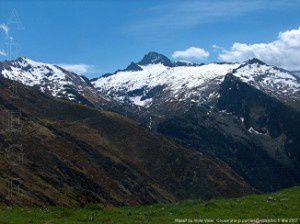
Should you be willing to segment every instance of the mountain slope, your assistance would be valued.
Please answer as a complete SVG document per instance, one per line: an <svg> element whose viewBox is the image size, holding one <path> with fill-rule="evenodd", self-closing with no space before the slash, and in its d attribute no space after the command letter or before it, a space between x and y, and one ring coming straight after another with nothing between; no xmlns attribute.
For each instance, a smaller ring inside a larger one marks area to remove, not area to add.
<svg viewBox="0 0 300 224"><path fill-rule="evenodd" d="M0 201L5 204L34 205L53 205L78 206L93 202L102 203L106 205L147 204L161 202L170 202L190 198L200 198L205 199L222 196L238 196L255 191L248 184L223 162L208 156L178 146L160 135L154 134L133 121L111 112L103 112L84 106L53 98L29 87L18 84L18 97L13 97L8 89L12 81L0 78L0 102L1 118L5 118L5 113L18 111L19 116L8 123L17 127L13 129L7 129L7 120L1 120L0 137L1 153L0 168ZM7 149L17 145L22 145L22 163L13 156Z"/></svg>
<svg viewBox="0 0 300 224"><path fill-rule="evenodd" d="M166 59L158 54L154 57L152 53L146 64L136 64L143 70L131 71L119 71L108 77L102 77L92 82L101 93L123 104L124 105L111 108L120 113L125 114L137 120L150 129L175 139L179 144L219 158L227 163L251 184L260 190L267 191L295 185L300 182L298 173L299 165L299 149L297 141L300 137L297 131L299 127L300 91L300 80L288 71L264 63L256 58L241 64L213 63L205 65L195 65L191 66L183 65L177 66L173 63L166 63Z"/></svg>
<svg viewBox="0 0 300 224"><path fill-rule="evenodd" d="M232 75L227 75L220 88L218 102L214 108L208 108L201 106L195 106L183 112L168 116L158 122L156 130L165 135L176 138L179 143L185 146L196 149L206 154L212 155L221 159L231 166L235 171L245 178L246 181L262 191L268 191L299 184L300 178L298 171L300 162L298 140L300 138L298 130L300 123L300 113L287 105L247 84L242 82L236 77Z"/></svg>

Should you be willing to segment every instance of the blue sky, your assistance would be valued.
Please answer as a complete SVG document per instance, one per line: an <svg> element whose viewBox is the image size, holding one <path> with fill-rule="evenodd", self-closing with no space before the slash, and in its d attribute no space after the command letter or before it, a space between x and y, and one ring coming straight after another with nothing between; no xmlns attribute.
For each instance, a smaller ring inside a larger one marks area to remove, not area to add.
<svg viewBox="0 0 300 224"><path fill-rule="evenodd" d="M254 55L275 64L291 69L296 69L300 68L297 61L300 61L300 44L297 38L300 24L300 1L275 1L260 0L244 1L235 0L203 1L152 1L148 0L108 1L16 1L10 1L0 0L0 61L8 58L7 49L9 38L13 38L13 43L18 43L19 49L15 56L26 56L34 60L57 64L63 64L76 69L90 77L98 76L103 73L126 67L132 61L139 61L144 54L150 51L156 51L174 59L200 62L219 61L225 60L238 61L245 59ZM272 57L270 60L264 49L270 49L281 44L285 54L298 56L297 60L280 63L284 57L271 52ZM10 22L14 11L25 29L19 29L18 24ZM287 36L297 40L296 46L291 44L287 50L286 43ZM233 46L236 42L246 44ZM280 33L290 32L282 37ZM257 46L256 43L266 44ZM9 29L7 34L5 28Z"/></svg>

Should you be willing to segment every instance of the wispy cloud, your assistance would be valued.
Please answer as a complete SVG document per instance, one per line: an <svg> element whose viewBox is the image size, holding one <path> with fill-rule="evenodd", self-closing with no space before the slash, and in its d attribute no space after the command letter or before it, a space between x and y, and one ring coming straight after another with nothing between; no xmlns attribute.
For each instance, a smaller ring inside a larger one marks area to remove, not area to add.
<svg viewBox="0 0 300 224"><path fill-rule="evenodd" d="M71 71L78 74L86 74L84 73L92 72L93 68L94 68L94 66L85 64L59 64L57 65L69 71Z"/></svg>
<svg viewBox="0 0 300 224"><path fill-rule="evenodd" d="M0 24L0 35L1 39L0 42L4 41L3 40L1 36L3 35L1 33L4 33L4 39L10 38L9 37L9 28L6 24L2 23L3 24ZM2 49L0 49L0 56L7 56L6 52Z"/></svg>
<svg viewBox="0 0 300 224"><path fill-rule="evenodd" d="M175 31L179 29L185 29L205 23L209 23L232 18L256 11L276 9L289 6L295 4L299 4L300 0L290 1L285 1L273 0L275 1L261 0L246 1L236 0L222 0L210 1L204 0L206 1L191 1L169 2L164 4L160 4L159 6L146 9L144 12L145 17L124 27L124 32L147 33L160 31L164 32L168 30Z"/></svg>
<svg viewBox="0 0 300 224"><path fill-rule="evenodd" d="M191 47L187 49L182 51L175 51L172 55L173 58L178 59L196 60L199 60L208 58L211 55L207 51L201 48L195 47Z"/></svg>
<svg viewBox="0 0 300 224"><path fill-rule="evenodd" d="M0 49L0 56L6 56L7 55L5 51Z"/></svg>
<svg viewBox="0 0 300 224"><path fill-rule="evenodd" d="M4 33L6 38L10 37L9 36L9 27L5 24L0 24L0 32L2 30Z"/></svg>
<svg viewBox="0 0 300 224"><path fill-rule="evenodd" d="M291 70L300 70L300 27L297 29L289 30L282 32L280 32L276 40L271 42L265 43L257 43L251 44L235 42L229 50L221 49L221 53L218 56L220 60L229 61L236 61L240 62L254 57L266 62L267 63L282 67Z"/></svg>

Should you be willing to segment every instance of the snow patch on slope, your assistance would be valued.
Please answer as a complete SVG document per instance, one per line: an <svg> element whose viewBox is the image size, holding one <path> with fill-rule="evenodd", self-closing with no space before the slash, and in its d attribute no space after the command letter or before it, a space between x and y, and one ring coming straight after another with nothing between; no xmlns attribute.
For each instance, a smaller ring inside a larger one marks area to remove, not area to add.
<svg viewBox="0 0 300 224"><path fill-rule="evenodd" d="M251 126L248 130L249 133L261 135L265 135L265 134L260 132L256 130L252 127Z"/></svg>
<svg viewBox="0 0 300 224"><path fill-rule="evenodd" d="M253 64L246 64L237 69L232 74L237 77L244 82L249 84L257 88L257 89L262 90L267 93L271 93L273 95L283 95L291 97L295 97L294 95L300 91L300 84L296 77L292 75L288 72L284 70L280 69L276 67L264 64L255 63Z"/></svg>

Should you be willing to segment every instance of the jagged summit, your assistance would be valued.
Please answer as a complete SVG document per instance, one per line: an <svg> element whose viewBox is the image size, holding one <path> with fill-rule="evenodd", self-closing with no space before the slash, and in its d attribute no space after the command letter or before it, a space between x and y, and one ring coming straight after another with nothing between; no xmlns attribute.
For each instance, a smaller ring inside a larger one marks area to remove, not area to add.
<svg viewBox="0 0 300 224"><path fill-rule="evenodd" d="M246 62L245 64L255 64L266 65L266 63L257 58L253 58L247 61Z"/></svg>
<svg viewBox="0 0 300 224"><path fill-rule="evenodd" d="M109 77L116 74L120 72L128 72L132 71L133 72L137 71L141 71L143 70L143 66L161 64L167 67L195 67L204 65L204 63L196 63L185 61L171 61L169 58L162 54L152 51L151 51L145 55L144 56L139 62L132 62L124 69L119 69L114 72L110 73L106 73L101 76L100 77L91 79L90 81L95 81L100 78L104 78ZM228 63L223 63L226 64L230 64Z"/></svg>
<svg viewBox="0 0 300 224"><path fill-rule="evenodd" d="M24 61L28 60L28 57L24 56L20 56L22 57L18 57L18 58L14 60L17 61Z"/></svg>
<svg viewBox="0 0 300 224"><path fill-rule="evenodd" d="M269 65L257 58L254 58L247 60L240 64L240 66L236 69L233 70L233 72L236 72L237 69L240 69L244 67L249 67L250 65L250 67L254 65L254 66L256 65L260 66L262 65L269 66Z"/></svg>
<svg viewBox="0 0 300 224"><path fill-rule="evenodd" d="M18 57L17 59L9 61L10 62L20 63L24 63L34 66L39 66L37 65L44 66L50 66L48 67L54 66L58 67L60 66L53 65L49 63L46 63L34 60L30 58L25 56L20 56L22 57Z"/></svg>
<svg viewBox="0 0 300 224"><path fill-rule="evenodd" d="M166 66L173 66L173 64L170 59L163 55L159 53L152 51L151 51L143 57L143 59L139 62L137 63L140 65L158 64L160 63Z"/></svg>
<svg viewBox="0 0 300 224"><path fill-rule="evenodd" d="M141 71L142 69L139 65L133 62L131 62L130 65L128 65L124 71Z"/></svg>

